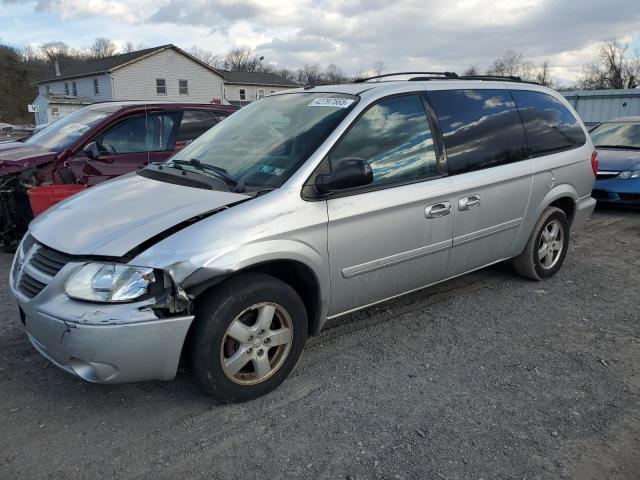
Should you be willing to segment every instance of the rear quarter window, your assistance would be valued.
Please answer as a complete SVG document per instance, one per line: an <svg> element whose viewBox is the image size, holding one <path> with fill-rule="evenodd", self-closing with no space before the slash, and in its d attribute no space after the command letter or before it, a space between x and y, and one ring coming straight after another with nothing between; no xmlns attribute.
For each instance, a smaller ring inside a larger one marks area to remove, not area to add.
<svg viewBox="0 0 640 480"><path fill-rule="evenodd" d="M536 156L579 147L585 144L586 136L578 121L562 102L552 96L542 92L519 90L512 90L511 92L521 115L525 130L530 155Z"/></svg>
<svg viewBox="0 0 640 480"><path fill-rule="evenodd" d="M461 89L455 90L428 91L427 97L437 116L442 132L447 153L447 161L449 174L457 174L482 169L522 160L527 158L527 146L523 127L515 103L508 90L486 89Z"/></svg>

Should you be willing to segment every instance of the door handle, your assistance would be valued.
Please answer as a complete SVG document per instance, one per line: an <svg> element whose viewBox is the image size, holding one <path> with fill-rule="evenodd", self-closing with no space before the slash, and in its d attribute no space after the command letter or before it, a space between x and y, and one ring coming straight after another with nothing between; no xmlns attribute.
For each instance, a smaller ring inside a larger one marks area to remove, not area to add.
<svg viewBox="0 0 640 480"><path fill-rule="evenodd" d="M458 202L458 209L461 211L468 210L478 206L481 202L479 195L472 195L470 196L461 198Z"/></svg>
<svg viewBox="0 0 640 480"><path fill-rule="evenodd" d="M449 214L451 210L451 206L450 202L442 202L431 205L427 206L425 210L425 218L431 219L440 217L445 216Z"/></svg>

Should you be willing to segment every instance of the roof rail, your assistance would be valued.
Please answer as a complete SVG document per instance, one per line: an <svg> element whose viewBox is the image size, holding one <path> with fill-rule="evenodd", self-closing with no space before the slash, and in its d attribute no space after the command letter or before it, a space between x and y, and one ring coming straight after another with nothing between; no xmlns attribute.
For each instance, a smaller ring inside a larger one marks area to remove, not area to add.
<svg viewBox="0 0 640 480"><path fill-rule="evenodd" d="M463 75L458 78L469 80L498 80L514 82L524 82L519 76L513 76L491 75Z"/></svg>
<svg viewBox="0 0 640 480"><path fill-rule="evenodd" d="M524 80L517 76L510 76L488 75L460 75L462 76L451 77L447 77L447 79L460 80L474 80L497 81L501 81L541 85L539 82ZM414 77L409 79L409 81L421 81L436 80L443 79L440 77L427 76L425 77Z"/></svg>
<svg viewBox="0 0 640 480"><path fill-rule="evenodd" d="M410 72L400 72L384 74L358 79L354 79L352 83L363 83L371 80L389 77L393 76L406 75L425 75L432 76L432 78L458 78L457 74L453 72L427 72L414 71Z"/></svg>

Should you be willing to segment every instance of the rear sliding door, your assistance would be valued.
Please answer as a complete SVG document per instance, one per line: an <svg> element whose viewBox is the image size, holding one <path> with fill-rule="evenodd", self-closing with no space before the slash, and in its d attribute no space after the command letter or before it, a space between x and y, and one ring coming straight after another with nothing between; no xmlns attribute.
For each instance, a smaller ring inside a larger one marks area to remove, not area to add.
<svg viewBox="0 0 640 480"><path fill-rule="evenodd" d="M452 206L453 220L453 245L447 268L447 276L451 277L515 255L514 241L525 216L531 193L532 175L524 130L517 108L508 89L459 89L455 90L429 91L427 97L436 114L443 135L449 173L455 192Z"/></svg>

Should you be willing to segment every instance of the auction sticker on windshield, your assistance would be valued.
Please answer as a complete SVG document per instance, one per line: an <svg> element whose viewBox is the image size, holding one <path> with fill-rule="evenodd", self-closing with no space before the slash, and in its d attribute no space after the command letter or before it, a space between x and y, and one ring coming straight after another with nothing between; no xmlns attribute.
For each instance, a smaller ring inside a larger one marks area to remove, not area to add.
<svg viewBox="0 0 640 480"><path fill-rule="evenodd" d="M325 107L344 108L348 108L354 101L353 99L325 97L313 99L313 101L308 105L314 107Z"/></svg>

